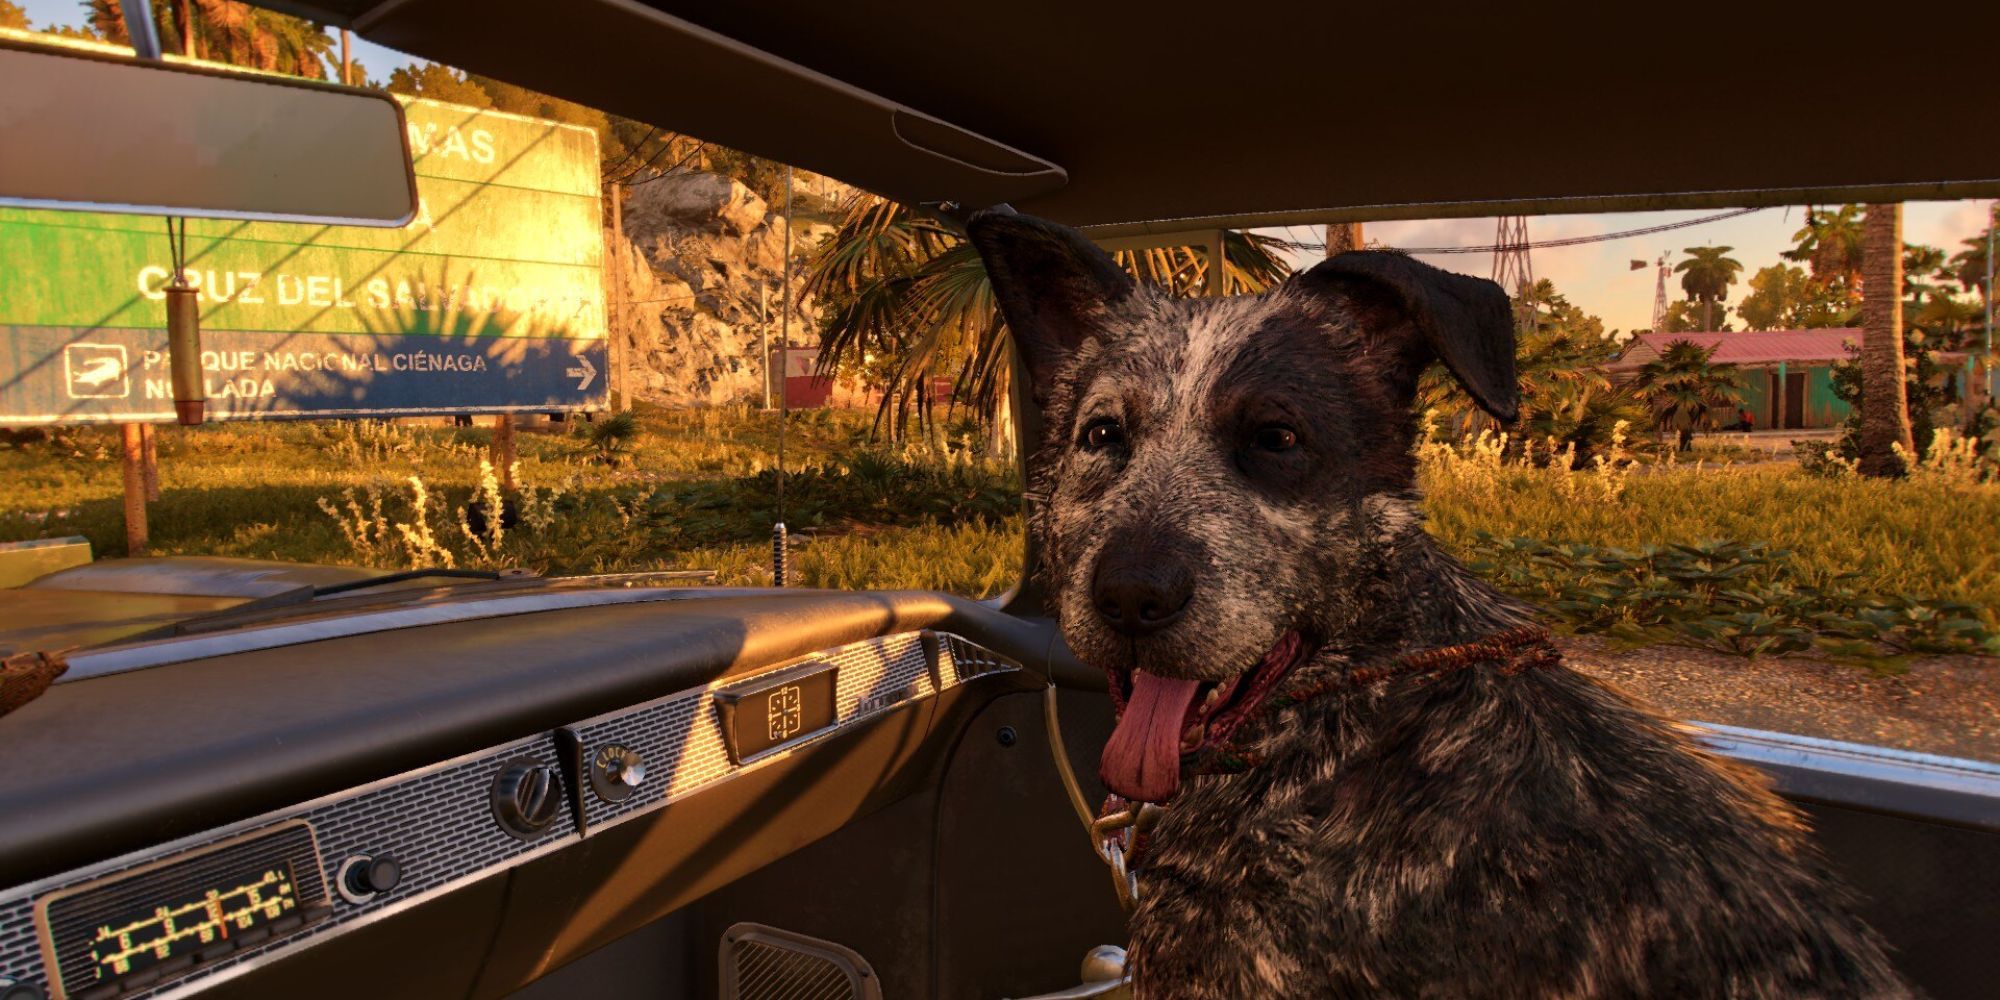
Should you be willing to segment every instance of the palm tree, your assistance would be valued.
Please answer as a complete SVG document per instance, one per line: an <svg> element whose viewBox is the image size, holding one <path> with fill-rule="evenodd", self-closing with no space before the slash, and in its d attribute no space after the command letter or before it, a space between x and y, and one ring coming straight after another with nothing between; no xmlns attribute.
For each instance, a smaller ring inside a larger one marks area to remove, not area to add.
<svg viewBox="0 0 2000 1000"><path fill-rule="evenodd" d="M1712 309L1715 302L1726 299L1729 286L1735 283L1737 274L1744 267L1740 262L1726 256L1734 247L1689 247L1683 251L1690 256L1675 266L1676 271L1682 273L1682 288L1689 298L1699 300L1703 305L1704 330L1713 330Z"/></svg>
<svg viewBox="0 0 2000 1000"><path fill-rule="evenodd" d="M1932 288L1926 293L1922 306L1911 319L1911 324L1924 332L1926 345L1948 350L1956 350L1965 346L1962 335L1965 331L1978 325L1985 315L1980 303L1958 298L1942 288Z"/></svg>
<svg viewBox="0 0 2000 1000"><path fill-rule="evenodd" d="M210 60L313 79L328 79L325 60L336 44L323 28L301 19L229 0L188 0L177 5L178 12L161 3L153 8L163 47L168 51L187 52L186 33L192 29L198 54ZM87 0L88 21L108 42L129 44L120 0Z"/></svg>
<svg viewBox="0 0 2000 1000"><path fill-rule="evenodd" d="M1989 223L1988 230L1961 241L1965 249L1953 255L1949 261L1955 280L1964 288L1978 292L1983 307L1990 308L1992 290L1988 284L1989 264L1988 257L1991 228L2000 222ZM1996 207L1996 214L2000 214L2000 207Z"/></svg>
<svg viewBox="0 0 2000 1000"><path fill-rule="evenodd" d="M1872 476L1899 476L1905 471L1894 450L1899 446L1907 454L1914 454L1913 434L1907 408L1901 291L1903 262L1901 204L1868 205L1864 225L1865 243L1863 293L1863 342L1861 354L1862 393L1858 447L1860 473Z"/></svg>
<svg viewBox="0 0 2000 1000"><path fill-rule="evenodd" d="M1718 424L1718 416L1733 415L1742 403L1735 364L1713 362L1715 347L1704 347L1683 338L1670 341L1660 355L1639 368L1632 386L1652 414L1657 428L1677 432L1677 450L1690 450L1695 430L1713 430Z"/></svg>
<svg viewBox="0 0 2000 1000"><path fill-rule="evenodd" d="M935 371L956 371L955 399L968 401L976 416L989 419L1004 398L1010 340L979 257L952 227L935 218L873 195L857 194L844 203L838 229L814 252L800 293L823 301L820 367L867 368L870 359L887 359L877 426L901 438L913 413L921 423L929 418L929 393L921 391ZM1137 278L1182 296L1200 294L1206 283L1208 255L1196 248L1174 247L1115 253L1116 260ZM1262 291L1283 281L1291 271L1268 238L1231 231L1224 240L1225 294Z"/></svg>
<svg viewBox="0 0 2000 1000"><path fill-rule="evenodd" d="M1849 289L1858 289L1862 282L1863 236L1859 205L1844 205L1834 212L1818 212L1809 214L1806 225L1794 234L1795 249L1780 254L1787 259L1808 263L1815 279L1823 284L1840 283Z"/></svg>

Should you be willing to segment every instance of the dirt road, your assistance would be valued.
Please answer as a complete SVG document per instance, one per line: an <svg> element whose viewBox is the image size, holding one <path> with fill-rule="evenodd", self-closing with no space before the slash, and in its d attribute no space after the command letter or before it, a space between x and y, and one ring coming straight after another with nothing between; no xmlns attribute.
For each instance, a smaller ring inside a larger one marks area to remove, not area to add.
<svg viewBox="0 0 2000 1000"><path fill-rule="evenodd" d="M1572 667L1607 681L1674 718L1731 725L2000 762L2000 661L1971 657L1934 657L1913 662L1906 674L1884 677L1857 666L1796 657L1749 660L1684 647L1660 646L1623 652L1595 639L1577 637L1559 640Z"/></svg>

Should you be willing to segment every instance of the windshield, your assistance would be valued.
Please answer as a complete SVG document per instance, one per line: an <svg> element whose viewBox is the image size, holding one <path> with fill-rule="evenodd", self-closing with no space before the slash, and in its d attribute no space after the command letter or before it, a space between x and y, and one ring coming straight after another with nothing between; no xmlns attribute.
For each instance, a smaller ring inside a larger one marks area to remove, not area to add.
<svg viewBox="0 0 2000 1000"><path fill-rule="evenodd" d="M298 44L242 48L200 27L165 44L209 61L388 90L402 101L421 206L403 229L187 220L179 230L148 217L0 208L1 314L10 343L0 375L0 533L10 586L91 557L228 557L369 570L320 580L306 599L365 595L369 574L451 570L397 587L487 586L504 569L545 577L641 573L645 584L930 589L993 599L1025 581L1023 438L1007 336L978 259L946 220L826 178L489 78L343 40L297 19L258 9L251 29ZM1125 247L1118 264L1163 296L1256 295L1335 252L1386 248L1499 283L1513 298L1523 407L1517 423L1495 424L1438 368L1419 384L1419 469L1430 533L1495 584L1546 609L1572 662L1680 718L2000 761L2000 584L1992 526L2000 522L1992 327L1993 203L1954 202L1329 224L1226 234L1219 276L1209 246ZM71 45L126 45L117 19L0 3L0 30ZM169 290L196 303L202 424L177 427ZM165 618L274 607L210 594Z"/></svg>

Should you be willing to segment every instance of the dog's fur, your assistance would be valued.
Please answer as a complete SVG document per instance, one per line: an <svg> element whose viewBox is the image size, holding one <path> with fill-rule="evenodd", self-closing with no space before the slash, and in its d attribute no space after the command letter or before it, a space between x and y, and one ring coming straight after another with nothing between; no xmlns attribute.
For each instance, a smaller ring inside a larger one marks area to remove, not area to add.
<svg viewBox="0 0 2000 1000"><path fill-rule="evenodd" d="M1749 770L1703 752L1651 712L1560 665L1505 677L1489 664L1431 678L1389 681L1263 714L1236 735L1267 762L1244 775L1185 775L1151 839L1129 949L1141 998L1350 997L1909 997L1847 891L1827 875L1797 814ZM1139 287L1077 232L1005 211L977 214L967 223L1044 410L1047 441L1031 463L1034 529L1046 544L1045 578L1070 646L1083 660L1117 671L1218 681L1247 670L1291 630L1316 651L1292 674L1296 683L1484 637L1535 618L1437 549L1422 529L1414 478L1412 400L1422 368L1440 359L1487 411L1511 420L1516 404L1511 317L1499 288L1384 252L1342 255L1261 296L1181 300ZM1105 572L1170 589L1176 573L1194 580L1184 614L1156 633L1120 631L1092 595ZM1260 428L1294 430L1294 448L1264 448ZM1093 447L1087 428L1111 420L1118 443Z"/></svg>

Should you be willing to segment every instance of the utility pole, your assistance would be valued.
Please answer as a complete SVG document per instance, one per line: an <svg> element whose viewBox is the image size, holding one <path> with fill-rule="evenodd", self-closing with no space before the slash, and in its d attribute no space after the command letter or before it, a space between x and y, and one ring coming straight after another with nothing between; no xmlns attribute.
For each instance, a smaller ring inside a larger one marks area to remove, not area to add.
<svg viewBox="0 0 2000 1000"><path fill-rule="evenodd" d="M1672 270L1668 263L1668 255L1663 253L1658 260L1656 290L1652 313L1652 328L1655 333L1663 332L1667 321L1668 305L1667 282Z"/></svg>
<svg viewBox="0 0 2000 1000"><path fill-rule="evenodd" d="M353 86L352 73L352 65L350 52L351 46L351 30L347 28L341 28L341 82L345 85Z"/></svg>
<svg viewBox="0 0 2000 1000"><path fill-rule="evenodd" d="M1535 281L1529 249L1525 216L1502 216L1497 220L1494 257L1490 277L1509 294L1515 296L1518 329L1526 329L1534 320L1534 306L1532 298Z"/></svg>
<svg viewBox="0 0 2000 1000"><path fill-rule="evenodd" d="M1325 230L1325 255L1330 258L1346 252L1364 249L1363 223L1358 222L1328 223Z"/></svg>

